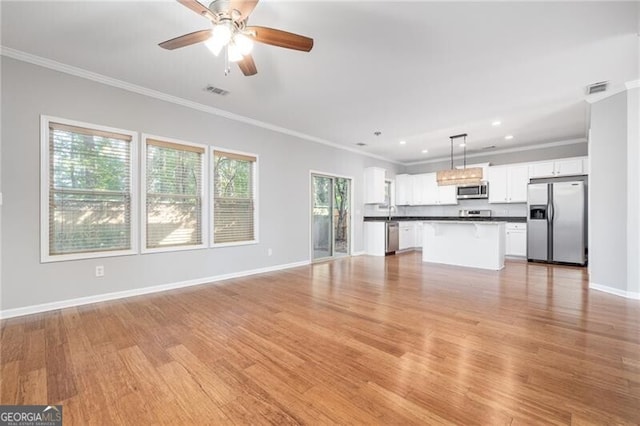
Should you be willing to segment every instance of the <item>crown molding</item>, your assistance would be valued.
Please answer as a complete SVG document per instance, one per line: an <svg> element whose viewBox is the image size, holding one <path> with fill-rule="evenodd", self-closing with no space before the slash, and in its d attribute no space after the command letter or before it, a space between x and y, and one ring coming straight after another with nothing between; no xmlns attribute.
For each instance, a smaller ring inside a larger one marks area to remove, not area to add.
<svg viewBox="0 0 640 426"><path fill-rule="evenodd" d="M575 139L571 139L546 143L541 144L531 145L487 151L479 152L474 152L466 154L466 158L483 157L499 154L514 152L518 152L534 150L583 143L587 143L587 138L577 138ZM440 157L418 162L403 163L404 166L410 166L433 163L451 160L450 155L445 157ZM461 159L465 156L462 155L453 156L454 160Z"/></svg>
<svg viewBox="0 0 640 426"><path fill-rule="evenodd" d="M5 56L17 60L57 71L96 82L153 98L203 112L265 129L336 148L387 162L401 165L401 162L346 146L327 140L286 128L199 103L134 84L76 67L4 46L0 45L0 56Z"/></svg>

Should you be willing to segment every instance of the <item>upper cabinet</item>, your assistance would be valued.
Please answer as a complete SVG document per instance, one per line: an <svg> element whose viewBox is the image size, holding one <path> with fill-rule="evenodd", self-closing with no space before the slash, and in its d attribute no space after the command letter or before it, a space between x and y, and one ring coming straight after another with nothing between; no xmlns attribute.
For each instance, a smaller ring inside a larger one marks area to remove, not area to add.
<svg viewBox="0 0 640 426"><path fill-rule="evenodd" d="M414 182L414 205L453 205L458 204L456 188L456 185L442 186L438 186L436 178L436 173L424 173L426 174L415 175L416 179Z"/></svg>
<svg viewBox="0 0 640 426"><path fill-rule="evenodd" d="M425 173L413 175L404 174L396 176L396 205L411 205L415 206L424 205L453 205L458 204L456 186L437 186L436 173Z"/></svg>
<svg viewBox="0 0 640 426"><path fill-rule="evenodd" d="M487 168L485 179L488 183L488 192L489 196L488 201L490 203L506 203L508 198L507 187L507 166L494 166Z"/></svg>
<svg viewBox="0 0 640 426"><path fill-rule="evenodd" d="M580 158L573 158L569 159L564 159L546 162L532 163L529 168L529 177L534 178L557 177L562 176L581 175L586 172L584 165L586 159Z"/></svg>
<svg viewBox="0 0 640 426"><path fill-rule="evenodd" d="M547 161L504 165L487 167L483 164L476 166L484 168L484 176L488 183L488 203L526 203L528 186L530 178L543 178L588 174L588 158L582 157ZM456 185L438 186L436 179L436 173L423 173L421 174L401 174L396 176L395 183L395 205L409 206L452 205L458 205ZM384 169L373 167L366 169L367 183L366 203L384 204ZM376 182L371 186L368 182Z"/></svg>
<svg viewBox="0 0 640 426"><path fill-rule="evenodd" d="M396 175L395 184L395 204L400 206L409 205L413 205L413 188L414 176L407 174Z"/></svg>
<svg viewBox="0 0 640 426"><path fill-rule="evenodd" d="M369 167L364 170L365 191L364 200L365 204L385 204L385 169L377 167Z"/></svg>
<svg viewBox="0 0 640 426"><path fill-rule="evenodd" d="M488 167L486 177L489 184L488 192L489 192L488 203L523 203L527 201L527 186L529 182L529 167L526 163L517 165Z"/></svg>
<svg viewBox="0 0 640 426"><path fill-rule="evenodd" d="M439 205L458 205L457 192L457 186L453 185L442 186L438 186L436 180L436 186L438 190L437 203ZM434 175L434 181L435 179L435 173Z"/></svg>

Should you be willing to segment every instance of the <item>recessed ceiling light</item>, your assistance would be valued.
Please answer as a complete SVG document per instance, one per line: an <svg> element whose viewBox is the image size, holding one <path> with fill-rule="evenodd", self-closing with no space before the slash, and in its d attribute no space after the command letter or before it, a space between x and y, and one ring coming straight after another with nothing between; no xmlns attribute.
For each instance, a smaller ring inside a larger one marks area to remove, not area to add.
<svg viewBox="0 0 640 426"><path fill-rule="evenodd" d="M424 154L428 153L428 150L427 149L423 149L421 152Z"/></svg>
<svg viewBox="0 0 640 426"><path fill-rule="evenodd" d="M461 143L460 142L459 147L466 147L466 143Z"/></svg>
<svg viewBox="0 0 640 426"><path fill-rule="evenodd" d="M512 135L507 135L503 138L506 140L510 140L514 138L514 136Z"/></svg>
<svg viewBox="0 0 640 426"><path fill-rule="evenodd" d="M399 142L400 145L405 145L406 143L406 141L404 140L402 140L400 141Z"/></svg>
<svg viewBox="0 0 640 426"><path fill-rule="evenodd" d="M490 124L495 127L499 126L501 125L501 121L497 120L494 121Z"/></svg>

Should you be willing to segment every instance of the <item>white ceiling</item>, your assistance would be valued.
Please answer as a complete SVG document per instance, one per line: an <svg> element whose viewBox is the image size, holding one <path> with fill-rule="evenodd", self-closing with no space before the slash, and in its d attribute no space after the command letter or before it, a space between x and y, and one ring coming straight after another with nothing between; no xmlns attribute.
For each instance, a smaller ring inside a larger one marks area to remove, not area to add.
<svg viewBox="0 0 640 426"><path fill-rule="evenodd" d="M216 108L322 140L403 163L416 162L449 156L449 135L468 132L468 153L495 144L496 150L586 137L585 85L608 80L614 90L638 78L638 2L551 2L287 1L261 0L251 16L250 23L278 28L312 37L316 41L312 52L306 53L257 44L253 54L259 74L245 78L235 66L225 78L222 59L212 56L202 44L171 51L158 48L158 42L207 27L209 22L175 1L1 1L2 46L52 60ZM202 89L209 84L231 91L226 97L211 95ZM502 126L492 128L491 121L502 120ZM505 141L505 134L514 134L514 140Z"/></svg>

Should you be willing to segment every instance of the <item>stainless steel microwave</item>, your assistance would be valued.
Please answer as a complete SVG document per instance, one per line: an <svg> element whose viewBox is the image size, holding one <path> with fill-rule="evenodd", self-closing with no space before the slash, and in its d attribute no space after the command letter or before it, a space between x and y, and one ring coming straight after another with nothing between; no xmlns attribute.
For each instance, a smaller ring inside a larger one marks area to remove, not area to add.
<svg viewBox="0 0 640 426"><path fill-rule="evenodd" d="M488 182L483 182L479 184L467 185L461 185L457 186L457 199L488 199Z"/></svg>

